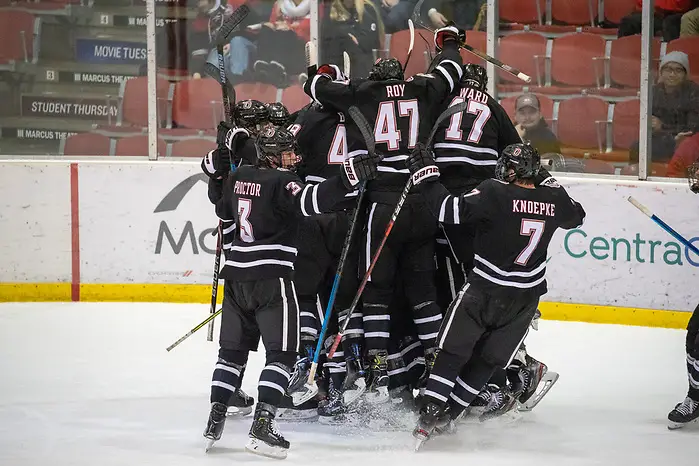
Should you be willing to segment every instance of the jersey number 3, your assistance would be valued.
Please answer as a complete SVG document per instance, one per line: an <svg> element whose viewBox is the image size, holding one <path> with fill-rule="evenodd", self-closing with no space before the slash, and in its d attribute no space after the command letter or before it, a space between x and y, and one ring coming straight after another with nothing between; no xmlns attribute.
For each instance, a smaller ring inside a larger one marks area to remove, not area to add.
<svg viewBox="0 0 699 466"><path fill-rule="evenodd" d="M529 241L526 247L521 252L515 261L515 263L522 266L526 265L539 244L545 228L545 221L528 219L524 218L521 222L520 235L525 236L529 236Z"/></svg>
<svg viewBox="0 0 699 466"><path fill-rule="evenodd" d="M238 221L241 241L248 243L251 243L255 241L252 224L250 222L250 218L252 207L252 199L240 198L238 200Z"/></svg>

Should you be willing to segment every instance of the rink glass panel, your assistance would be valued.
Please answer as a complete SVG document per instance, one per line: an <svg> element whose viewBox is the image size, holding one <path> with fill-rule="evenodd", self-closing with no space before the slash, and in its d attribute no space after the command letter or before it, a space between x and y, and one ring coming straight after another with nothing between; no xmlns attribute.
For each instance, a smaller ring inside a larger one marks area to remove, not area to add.
<svg viewBox="0 0 699 466"><path fill-rule="evenodd" d="M639 176L639 166L648 163L647 177L666 176L669 162L681 147L684 161L699 157L699 135L684 135L674 140L678 128L685 134L695 128L676 127L664 133L652 129L649 144L640 143L639 122L653 125L651 98L647 118L641 118L640 77L651 68L653 84L663 77L659 64L666 54L677 51L687 53L690 71L685 78L697 81L699 38L683 38L666 41L661 30L656 33L649 68L642 69L640 55L642 33L618 38L621 19L635 11L634 2L583 2L491 0L487 2L444 2L439 13L466 27L469 45L486 52L489 39L497 44L494 56L532 76L529 84L499 70L489 78L496 83L491 88L515 122L523 127L538 117L556 142L542 147L542 156L557 171L595 176ZM0 10L9 31L2 58L2 88L5 103L0 113L0 156L147 156L148 107L146 53L146 9L144 0L46 1L18 3ZM363 3L362 18L352 11L352 0L319 1L316 15L301 8L290 13L293 18L279 14L276 1L253 2L252 14L224 49L224 69L238 100L253 98L266 102L282 100L293 113L309 101L300 88L305 69L303 44L315 38L320 63L330 61L342 65L342 51L349 51L352 76L365 76L376 57L395 56L404 62L409 41L405 21L379 4ZM156 39L158 139L157 158L198 158L214 146L216 122L225 119L219 82L208 74L217 74L218 54L209 46L209 34L240 1L231 0L229 5L208 1L156 0ZM433 53L432 33L419 28L407 75L424 71ZM529 93L536 95L538 108L526 107L518 112L517 97ZM423 11L422 20L433 27L440 18ZM476 55L463 51L464 60L484 64ZM685 177L680 164L669 175ZM675 66L665 74L679 74Z"/></svg>

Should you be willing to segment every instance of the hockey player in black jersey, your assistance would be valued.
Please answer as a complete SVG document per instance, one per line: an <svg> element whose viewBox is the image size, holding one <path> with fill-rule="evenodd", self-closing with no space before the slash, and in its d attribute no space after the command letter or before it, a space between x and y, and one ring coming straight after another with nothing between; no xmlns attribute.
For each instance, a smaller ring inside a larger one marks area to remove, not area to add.
<svg viewBox="0 0 699 466"><path fill-rule="evenodd" d="M470 223L475 226L474 265L468 280L448 309L438 336L439 351L427 383L419 419L413 433L417 440L416 449L430 436L439 423L448 423L453 415L468 407L491 376L496 367L505 367L519 347L535 314L540 296L547 291L545 274L548 245L557 228L570 229L581 225L585 215L581 205L576 202L551 178L540 181L540 155L531 145L515 144L505 148L497 161L496 170L497 179L487 180L467 194L453 196L439 181L440 172L429 149L417 148L411 155L409 161L413 181L424 197L431 211L442 223L455 224ZM466 388L461 397L455 397L453 391L457 383Z"/></svg>
<svg viewBox="0 0 699 466"><path fill-rule="evenodd" d="M470 63L463 66L463 74L459 85L443 104L443 109L465 102L468 106L466 111L454 114L451 118L443 123L435 138L434 151L436 164L440 170L440 180L453 196L471 191L483 181L494 177L497 159L506 146L522 142L506 111L498 102L486 92L488 81L487 72L482 66ZM438 268L437 282L439 303L445 310L463 285L473 263L473 230L469 225L443 225L437 240L436 248Z"/></svg>
<svg viewBox="0 0 699 466"><path fill-rule="evenodd" d="M312 359L330 290L351 218L351 210L356 207L357 192L347 193L346 210L331 213L304 219L301 226L304 233L300 241L297 262L298 277L297 284L302 313L302 338L309 349L303 352L308 361ZM300 111L295 121L289 128L295 136L303 160L297 172L306 183L318 183L339 174L344 160L367 153L365 142L355 125L343 113L326 109L317 104L312 104ZM328 398L319 405L318 413L322 416L330 416L343 410L361 396L365 389L364 371L361 359L362 313L355 313L346 332L342 351L337 352L325 366L329 375L331 386L328 393ZM329 336L336 327L336 318L342 323L358 285L356 240L353 242L344 265L343 273L334 306L340 312L332 314ZM304 364L303 369L311 368Z"/></svg>
<svg viewBox="0 0 699 466"><path fill-rule="evenodd" d="M376 161L370 156L355 157L343 164L342 177L335 177L317 185L306 185L290 170L299 162L294 150L294 138L287 130L270 126L257 137L258 163L254 166L243 165L229 175L225 183L223 196L216 206L219 218L233 218L236 224L234 241L221 273L228 298L224 300L221 327L219 358L213 374L211 395L212 407L204 434L210 445L220 438L225 422L226 404L237 386L249 352L256 350L261 335L266 351L266 364L260 376L258 387L258 400L246 450L257 454L285 459L289 444L276 427L275 414L289 381L290 372L299 348L299 311L293 276L299 217L332 210L355 185L376 176Z"/></svg>
<svg viewBox="0 0 699 466"><path fill-rule="evenodd" d="M686 339L686 358L689 386L688 392L684 401L676 405L674 409L668 414L668 429L675 429L680 428L699 419L699 304L695 309L688 323ZM693 192L699 194L699 162L691 165L687 170L690 189Z"/></svg>
<svg viewBox="0 0 699 466"><path fill-rule="evenodd" d="M336 65L320 65L317 75L309 78L305 85L305 92L326 108L344 112L354 104L373 126L376 149L385 155L379 166L379 177L367 187L367 224L360 255L360 275L364 274L383 236L397 202L409 176L405 163L411 150L428 134L438 116L434 103L443 101L455 88L462 74L462 60L457 48L464 36L455 26L449 26L435 31L435 44L439 54L433 64L434 72L404 79L402 65L395 59L380 59L374 64L368 79L344 81ZM397 275L402 278L419 336L428 354L432 354L441 320L441 311L437 305L434 281L434 236L438 227L418 194L411 194L406 201L365 288L362 305L365 344L371 374L370 389L366 395L369 402L381 403L389 401L387 363L390 328L389 306L393 297Z"/></svg>

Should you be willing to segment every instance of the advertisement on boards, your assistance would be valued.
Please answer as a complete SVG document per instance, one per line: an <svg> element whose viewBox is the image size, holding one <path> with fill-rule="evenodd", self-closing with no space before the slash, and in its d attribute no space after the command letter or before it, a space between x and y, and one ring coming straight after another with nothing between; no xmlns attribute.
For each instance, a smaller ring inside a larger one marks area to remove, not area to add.
<svg viewBox="0 0 699 466"><path fill-rule="evenodd" d="M570 195L584 205L588 216L580 228L559 232L555 235L549 251L550 260L547 269L549 292L543 299L551 301L598 304L673 310L693 310L699 300L699 258L662 229L626 200L631 195L654 211L670 225L695 244L699 245L699 197L689 192L685 184L664 184L660 187L649 185L624 186L620 184L600 182L592 183L563 180Z"/></svg>
<svg viewBox="0 0 699 466"><path fill-rule="evenodd" d="M150 283L203 284L211 281L216 243L216 237L212 235L218 222L214 209L207 196L207 177L202 173L198 163L165 163L122 164L116 168L107 164L91 163L80 164L80 190L91 194L81 200L81 248L86 259L81 261L81 282L86 283Z"/></svg>

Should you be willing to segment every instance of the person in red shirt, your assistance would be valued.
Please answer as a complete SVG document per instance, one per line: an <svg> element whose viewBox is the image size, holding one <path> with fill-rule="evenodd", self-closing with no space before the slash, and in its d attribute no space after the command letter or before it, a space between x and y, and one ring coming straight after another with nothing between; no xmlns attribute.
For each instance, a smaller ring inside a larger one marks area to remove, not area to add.
<svg viewBox="0 0 699 466"><path fill-rule="evenodd" d="M682 15L695 7L699 6L699 0L655 0L654 31L655 35L662 35L664 41L668 42L679 37L680 33L680 27ZM618 37L622 37L630 35L640 34L642 29L641 13L643 0L637 0L636 11L623 18L619 26Z"/></svg>
<svg viewBox="0 0 699 466"><path fill-rule="evenodd" d="M699 161L699 133L695 133L695 134L684 139L678 146L672 158L668 164L667 177L683 177L687 176L687 171L690 166Z"/></svg>

